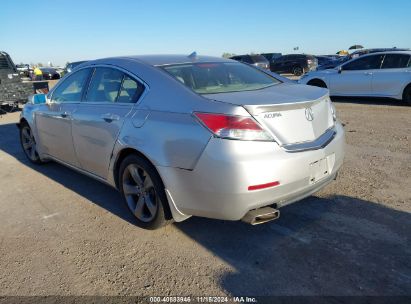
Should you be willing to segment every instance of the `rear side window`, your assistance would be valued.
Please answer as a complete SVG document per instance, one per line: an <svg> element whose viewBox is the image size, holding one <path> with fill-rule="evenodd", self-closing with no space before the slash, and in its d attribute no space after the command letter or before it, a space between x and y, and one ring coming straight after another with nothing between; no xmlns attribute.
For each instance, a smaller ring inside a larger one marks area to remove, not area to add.
<svg viewBox="0 0 411 304"><path fill-rule="evenodd" d="M382 69L390 69L401 68L405 68L409 66L410 57L409 55L401 54L387 54L384 59L382 66Z"/></svg>
<svg viewBox="0 0 411 304"><path fill-rule="evenodd" d="M0 55L0 69L9 69L9 65L6 58L5 57L5 56Z"/></svg>
<svg viewBox="0 0 411 304"><path fill-rule="evenodd" d="M136 102L144 90L144 86L140 83L118 70L110 68L96 68L91 81L90 84L85 101L90 102L108 102L112 103L116 102L127 103L131 103Z"/></svg>
<svg viewBox="0 0 411 304"><path fill-rule="evenodd" d="M91 102L115 102L117 98L121 85L123 77L123 73L117 70L109 68L96 68L89 87L86 98L86 101Z"/></svg>
<svg viewBox="0 0 411 304"><path fill-rule="evenodd" d="M353 61L348 63L343 66L343 70L365 70L376 69L380 69L382 58L385 56L380 54L381 55L372 55L363 57L359 57L359 58Z"/></svg>
<svg viewBox="0 0 411 304"><path fill-rule="evenodd" d="M129 76L125 75L123 79L122 85L118 97L117 102L124 103L133 103L137 101L143 92L144 90L144 86L140 83L129 77Z"/></svg>
<svg viewBox="0 0 411 304"><path fill-rule="evenodd" d="M82 69L72 74L59 85L52 94L51 101L56 102L77 102L81 101L82 96L85 86L87 80L90 73L90 69Z"/></svg>

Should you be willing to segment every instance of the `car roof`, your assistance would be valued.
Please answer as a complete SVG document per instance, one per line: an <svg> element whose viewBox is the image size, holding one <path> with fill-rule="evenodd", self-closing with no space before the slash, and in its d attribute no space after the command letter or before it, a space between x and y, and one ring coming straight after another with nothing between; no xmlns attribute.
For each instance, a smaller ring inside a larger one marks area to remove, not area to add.
<svg viewBox="0 0 411 304"><path fill-rule="evenodd" d="M119 58L129 59L137 61L153 66L190 63L213 62L232 62L232 60L226 59L221 57L205 56L193 56L191 57L187 55L138 55L134 56L124 56Z"/></svg>
<svg viewBox="0 0 411 304"><path fill-rule="evenodd" d="M87 62L87 60L83 60L81 61L77 61L69 62L68 65L73 64L80 64L86 62Z"/></svg>
<svg viewBox="0 0 411 304"><path fill-rule="evenodd" d="M375 55L382 54L400 54L411 55L411 50L409 51L396 51L390 50L392 51L385 51L369 53L362 55L364 56L358 57L356 58L360 58L362 57Z"/></svg>

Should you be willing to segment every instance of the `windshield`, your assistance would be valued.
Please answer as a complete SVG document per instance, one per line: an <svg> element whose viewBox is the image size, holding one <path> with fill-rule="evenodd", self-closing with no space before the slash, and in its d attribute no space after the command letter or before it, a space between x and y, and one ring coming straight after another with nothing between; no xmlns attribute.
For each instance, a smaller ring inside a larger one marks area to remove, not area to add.
<svg viewBox="0 0 411 304"><path fill-rule="evenodd" d="M179 81L197 93L202 94L207 94L233 92L256 90L268 87L280 83L280 81L256 69L241 63L191 63L184 64L160 66L167 72Z"/></svg>

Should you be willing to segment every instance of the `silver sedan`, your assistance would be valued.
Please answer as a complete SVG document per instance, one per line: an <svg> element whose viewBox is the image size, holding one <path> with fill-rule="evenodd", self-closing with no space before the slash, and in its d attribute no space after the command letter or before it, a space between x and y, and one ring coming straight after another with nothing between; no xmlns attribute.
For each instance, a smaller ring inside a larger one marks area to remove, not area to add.
<svg viewBox="0 0 411 304"><path fill-rule="evenodd" d="M22 147L30 162L41 163L51 160L61 163L118 189L130 211L135 215L137 225L152 230L172 221L183 221L192 215L227 220L243 220L254 225L278 218L280 207L302 199L319 190L336 178L344 157L344 133L326 89L296 84L281 77L235 61L212 57L173 55L165 55L110 58L86 62L67 75L46 95L34 95L23 109L19 124Z"/></svg>

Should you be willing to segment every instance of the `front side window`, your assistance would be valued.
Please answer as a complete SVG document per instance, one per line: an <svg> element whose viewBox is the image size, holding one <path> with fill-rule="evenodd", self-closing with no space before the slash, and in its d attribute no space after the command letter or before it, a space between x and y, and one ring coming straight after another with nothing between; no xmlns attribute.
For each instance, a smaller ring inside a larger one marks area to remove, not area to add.
<svg viewBox="0 0 411 304"><path fill-rule="evenodd" d="M52 94L51 101L54 102L77 102L81 101L83 91L85 87L86 82L90 72L90 69L83 69L76 72L71 75L66 79L56 88Z"/></svg>
<svg viewBox="0 0 411 304"><path fill-rule="evenodd" d="M401 54L387 54L385 57L381 68L384 69L406 68L408 65L410 60L410 56L409 55Z"/></svg>
<svg viewBox="0 0 411 304"><path fill-rule="evenodd" d="M348 63L343 66L343 70L365 70L376 69L380 69L382 58L385 56L381 54L379 55L373 55L369 56L361 57L353 61Z"/></svg>
<svg viewBox="0 0 411 304"><path fill-rule="evenodd" d="M144 91L144 85L118 70L110 68L96 68L91 81L89 87L85 101L88 102L133 103L137 101Z"/></svg>
<svg viewBox="0 0 411 304"><path fill-rule="evenodd" d="M197 93L202 94L207 94L233 92L257 90L262 89L280 83L280 81L252 67L239 63L190 63L188 64L183 64L163 66L162 68L176 79Z"/></svg>

